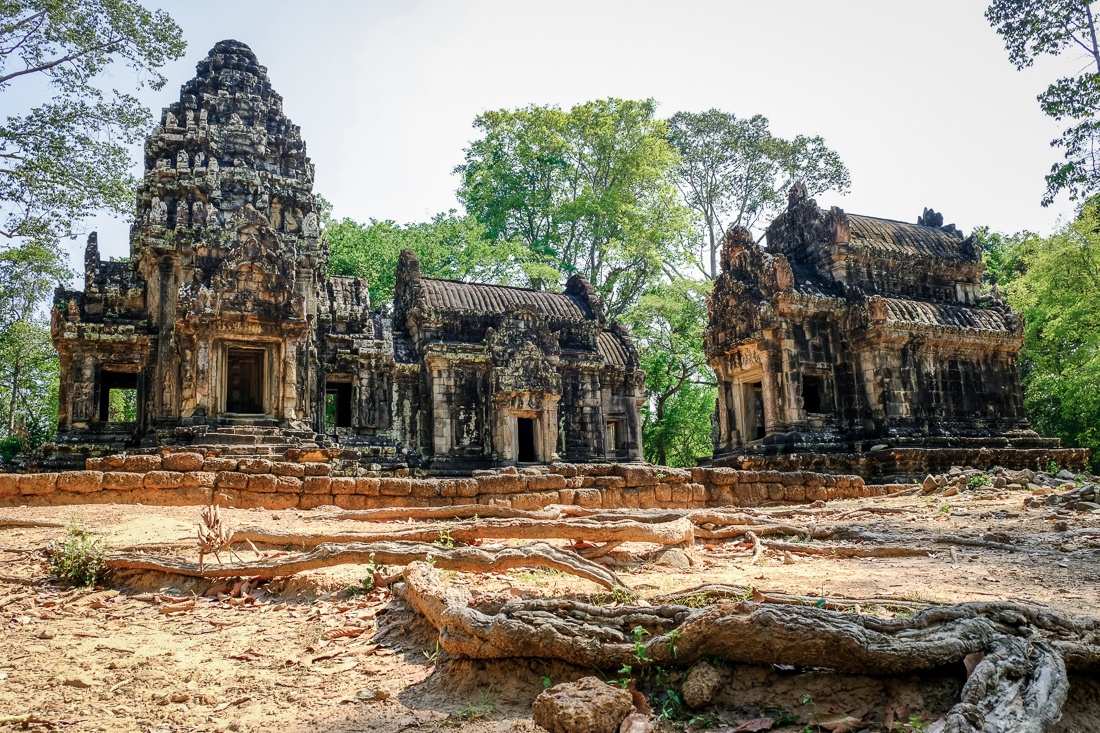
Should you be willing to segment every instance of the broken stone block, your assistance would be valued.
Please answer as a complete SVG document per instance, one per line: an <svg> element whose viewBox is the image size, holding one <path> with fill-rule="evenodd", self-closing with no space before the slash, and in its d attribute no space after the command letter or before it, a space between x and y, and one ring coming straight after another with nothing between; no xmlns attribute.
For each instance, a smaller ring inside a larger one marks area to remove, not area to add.
<svg viewBox="0 0 1100 733"><path fill-rule="evenodd" d="M537 697L532 706L532 717L534 722L551 733L618 733L620 724L633 709L633 700L630 692L610 685L595 677L586 677L576 682L559 684L544 691Z"/></svg>
<svg viewBox="0 0 1100 733"><path fill-rule="evenodd" d="M682 696L685 704L694 709L700 709L707 706L724 683L724 676L720 671L705 661L699 661L692 668L688 674L682 686Z"/></svg>

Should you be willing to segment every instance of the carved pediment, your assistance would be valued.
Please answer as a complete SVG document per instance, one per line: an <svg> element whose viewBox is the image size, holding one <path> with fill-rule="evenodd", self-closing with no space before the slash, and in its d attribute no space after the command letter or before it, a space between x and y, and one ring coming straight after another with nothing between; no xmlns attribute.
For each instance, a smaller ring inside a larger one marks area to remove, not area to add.
<svg viewBox="0 0 1100 733"><path fill-rule="evenodd" d="M493 362L492 383L494 393L552 393L557 394L561 392L561 378L555 365L560 352L557 333L549 330L541 313L529 308L514 306L507 310L498 327L489 329L486 334L486 344Z"/></svg>
<svg viewBox="0 0 1100 733"><path fill-rule="evenodd" d="M264 320L305 319L305 300L295 289L296 267L293 260L284 256L281 243L263 215L248 206L238 221L236 229L237 241L208 282L190 286L191 303L188 311L195 315L204 315L228 313L248 314Z"/></svg>

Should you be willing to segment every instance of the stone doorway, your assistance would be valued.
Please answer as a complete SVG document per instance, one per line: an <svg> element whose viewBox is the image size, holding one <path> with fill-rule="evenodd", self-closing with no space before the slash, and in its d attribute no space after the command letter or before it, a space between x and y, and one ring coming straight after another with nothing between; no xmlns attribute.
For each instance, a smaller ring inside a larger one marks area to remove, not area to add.
<svg viewBox="0 0 1100 733"><path fill-rule="evenodd" d="M264 414L264 359L265 353L262 349L246 348L228 348L227 353L226 398L225 412L240 414Z"/></svg>
<svg viewBox="0 0 1100 733"><path fill-rule="evenodd" d="M536 451L535 436L535 420L532 418L517 418L517 461L521 463L532 463L538 460Z"/></svg>

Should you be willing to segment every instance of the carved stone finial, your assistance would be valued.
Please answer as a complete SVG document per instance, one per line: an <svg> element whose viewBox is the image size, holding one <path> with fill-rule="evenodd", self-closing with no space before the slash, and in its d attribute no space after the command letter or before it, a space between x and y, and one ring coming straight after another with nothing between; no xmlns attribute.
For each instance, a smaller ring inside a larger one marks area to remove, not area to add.
<svg viewBox="0 0 1100 733"><path fill-rule="evenodd" d="M930 208L924 208L923 213L920 217L919 216L916 224L935 228L939 228L943 226L943 215Z"/></svg>
<svg viewBox="0 0 1100 733"><path fill-rule="evenodd" d="M736 225L729 228L723 238L720 251L720 265L722 270L728 272L732 268L734 259L737 253L754 244L754 240L750 230Z"/></svg>
<svg viewBox="0 0 1100 733"><path fill-rule="evenodd" d="M802 182L796 181L789 190L788 195L788 207L791 208L803 203L808 197L808 190Z"/></svg>

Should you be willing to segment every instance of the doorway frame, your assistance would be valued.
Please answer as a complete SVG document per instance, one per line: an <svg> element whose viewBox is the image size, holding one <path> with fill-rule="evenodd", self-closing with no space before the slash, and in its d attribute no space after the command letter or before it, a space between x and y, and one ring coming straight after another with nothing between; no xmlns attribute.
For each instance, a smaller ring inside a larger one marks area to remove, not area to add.
<svg viewBox="0 0 1100 733"><path fill-rule="evenodd" d="M265 416L273 416L275 407L278 402L275 391L281 383L281 358L279 353L281 345L277 342L260 341L240 339L226 339L218 342L215 351L217 358L216 368L213 374L217 392L217 415ZM261 365L261 391L262 413L231 413L227 411L229 364L229 352L236 349L262 352Z"/></svg>

